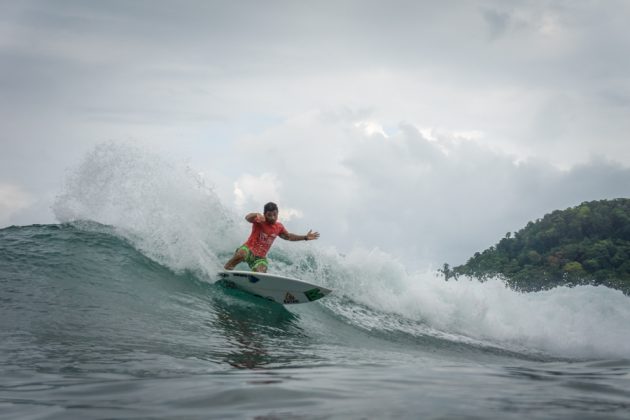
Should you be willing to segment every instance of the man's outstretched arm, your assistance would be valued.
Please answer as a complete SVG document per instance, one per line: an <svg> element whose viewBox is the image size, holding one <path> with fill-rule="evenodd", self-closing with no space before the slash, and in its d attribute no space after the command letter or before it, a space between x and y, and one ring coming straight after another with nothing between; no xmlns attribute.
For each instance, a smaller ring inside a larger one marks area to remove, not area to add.
<svg viewBox="0 0 630 420"><path fill-rule="evenodd" d="M283 239L290 241L295 241L314 240L318 239L320 235L318 232L313 232L312 230L308 230L310 231L305 235L299 235L287 232L283 233L282 232L279 236Z"/></svg>

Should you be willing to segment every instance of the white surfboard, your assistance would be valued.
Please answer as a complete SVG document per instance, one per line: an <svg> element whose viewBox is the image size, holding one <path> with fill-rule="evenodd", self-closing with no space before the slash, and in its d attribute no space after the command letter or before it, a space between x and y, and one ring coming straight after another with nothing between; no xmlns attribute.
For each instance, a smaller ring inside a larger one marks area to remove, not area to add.
<svg viewBox="0 0 630 420"><path fill-rule="evenodd" d="M305 303L317 300L329 294L332 290L310 283L301 280L272 274L247 271L229 270L231 271L223 271L218 273L219 281L229 287L233 287L264 298L283 304L292 304Z"/></svg>

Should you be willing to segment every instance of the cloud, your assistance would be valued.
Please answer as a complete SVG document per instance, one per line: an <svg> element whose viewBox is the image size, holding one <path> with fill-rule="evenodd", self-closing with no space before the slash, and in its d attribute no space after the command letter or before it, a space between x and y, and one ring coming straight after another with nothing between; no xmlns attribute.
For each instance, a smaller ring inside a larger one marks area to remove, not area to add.
<svg viewBox="0 0 630 420"><path fill-rule="evenodd" d="M31 206L35 201L34 197L17 185L0 182L0 225L9 221L11 217L20 211L24 210Z"/></svg>
<svg viewBox="0 0 630 420"><path fill-rule="evenodd" d="M482 10L482 14L484 19L488 25L489 33L491 39L496 39L504 35L507 29L510 22L510 15L507 13L491 9Z"/></svg>
<svg viewBox="0 0 630 420"><path fill-rule="evenodd" d="M165 1L129 5L119 2L85 3L65 2L24 3L5 6L0 21L0 33L6 34L0 47L2 97L0 107L7 119L21 123L2 135L34 144L42 141L22 134L31 118L42 134L59 125L74 135L61 135L54 141L77 143L76 132L108 138L150 138L166 143L179 133L198 137L211 126L218 135L243 123L245 116L260 115L283 119L314 109L347 107L372 110L372 117L455 131L476 130L485 133L484 143L527 158L553 155L556 164L571 165L586 161L594 151L630 163L630 146L623 139L630 128L625 98L630 86L630 56L621 53L630 47L625 24L630 8L627 2L609 2L607 7L585 4L541 3L520 5L502 2L397 2L396 7L380 2L349 2L342 8L332 4L300 5L283 2L222 4L193 1L177 7Z"/></svg>
<svg viewBox="0 0 630 420"><path fill-rule="evenodd" d="M377 134L383 137L389 137L387 133L386 133L381 125L372 121L362 121L354 124L356 127L363 130L368 136L370 135Z"/></svg>
<svg viewBox="0 0 630 420"><path fill-rule="evenodd" d="M242 175L234 184L235 205L242 210L246 204L251 204L252 201L255 202L278 201L279 196L277 189L279 182L275 175L268 173L264 173L259 176L253 176L249 174Z"/></svg>
<svg viewBox="0 0 630 420"><path fill-rule="evenodd" d="M324 241L346 248L355 246L386 249L415 266L445 262L460 263L474 253L495 243L508 231L513 231L553 210L576 205L583 201L630 196L630 169L602 158L594 158L588 163L564 170L542 159L523 159L483 145L477 133L460 133L435 130L430 140L415 126L402 122L390 136L366 128L364 120L322 118L315 112L289 121L241 144L244 160L255 157L258 168L274 168L274 182L282 185L282 199L299 205L304 211L303 223L318 226ZM377 127L381 125L375 120L371 125Z"/></svg>
<svg viewBox="0 0 630 420"><path fill-rule="evenodd" d="M279 208L280 220L287 221L302 218L304 213L300 210L286 206L288 200L282 200L280 192L283 184L274 173L263 173L259 176L255 176L248 174L243 174L234 184L234 195L235 199L234 204L239 211L248 212L258 212L262 213L262 206L268 202L284 202Z"/></svg>
<svg viewBox="0 0 630 420"><path fill-rule="evenodd" d="M242 3L192 2L104 2L6 2L0 6L0 112L2 116L0 179L19 180L22 189L40 199L59 187L66 171L96 144L110 139L141 144L175 158L187 159L194 168L208 174L222 200L240 211L254 211L268 200L277 200L292 231L320 230L323 241L347 249L355 245L388 249L408 261L457 262L546 212L586 200L627 195L630 155L628 106L630 95L630 40L627 30L630 2L612 1L604 4L547 2L519 4L500 1L402 1L392 4L374 1L310 4L280 1ZM19 220L43 222L35 213Z"/></svg>

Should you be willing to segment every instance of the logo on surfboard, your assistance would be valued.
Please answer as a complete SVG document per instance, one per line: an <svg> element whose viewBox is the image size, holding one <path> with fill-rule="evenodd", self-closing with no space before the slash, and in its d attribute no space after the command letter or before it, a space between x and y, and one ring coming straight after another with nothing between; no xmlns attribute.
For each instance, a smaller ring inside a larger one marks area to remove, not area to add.
<svg viewBox="0 0 630 420"><path fill-rule="evenodd" d="M290 292L288 292L285 294L284 301L282 301L286 304L290 304L299 303L299 300L294 297Z"/></svg>

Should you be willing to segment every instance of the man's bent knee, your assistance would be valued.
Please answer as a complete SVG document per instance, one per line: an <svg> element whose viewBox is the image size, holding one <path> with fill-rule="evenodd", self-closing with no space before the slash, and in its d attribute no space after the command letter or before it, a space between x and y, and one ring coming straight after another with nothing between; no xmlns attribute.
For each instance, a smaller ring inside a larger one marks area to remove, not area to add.
<svg viewBox="0 0 630 420"><path fill-rule="evenodd" d="M232 270L237 265L246 260L247 256L247 252L244 250L240 249L235 252L235 253L233 257L224 265L224 269L228 270Z"/></svg>

